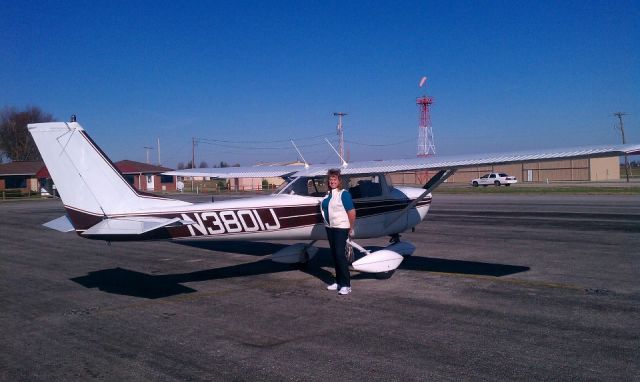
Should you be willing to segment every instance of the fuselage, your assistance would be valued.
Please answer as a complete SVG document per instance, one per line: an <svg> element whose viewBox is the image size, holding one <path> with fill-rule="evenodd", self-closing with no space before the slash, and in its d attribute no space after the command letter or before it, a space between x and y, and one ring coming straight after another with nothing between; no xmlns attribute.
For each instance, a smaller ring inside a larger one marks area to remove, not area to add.
<svg viewBox="0 0 640 382"><path fill-rule="evenodd" d="M275 240L279 239L312 240L327 239L319 206L322 197L293 195L289 193L265 196L244 198L183 206L115 214L108 216L109 219L138 218L143 217L172 219L177 218L186 223L178 226L168 226L145 235L137 236L135 240L154 239L195 240ZM356 238L378 237L403 232L417 225L426 215L431 202L430 196L421 201L417 206L409 211L403 211L409 203L421 194L421 189L403 187L392 189L383 196L371 198L360 198L354 200L357 215L355 231ZM83 235L84 231L103 220L104 216L93 214L67 207L67 213L78 233L84 237L95 239L114 241L134 239L129 235ZM400 213L406 215L388 225Z"/></svg>

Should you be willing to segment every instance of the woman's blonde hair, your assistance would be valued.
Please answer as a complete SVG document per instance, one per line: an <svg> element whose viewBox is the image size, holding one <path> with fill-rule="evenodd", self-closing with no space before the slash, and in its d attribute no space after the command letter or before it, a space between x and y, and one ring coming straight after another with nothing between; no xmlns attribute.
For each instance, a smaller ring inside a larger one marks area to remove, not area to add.
<svg viewBox="0 0 640 382"><path fill-rule="evenodd" d="M330 189L329 185L329 181L330 177L335 176L337 176L338 180L338 184L337 189L342 189L342 180L341 173L340 169L334 168L333 169L329 169L327 173L327 185L328 189Z"/></svg>

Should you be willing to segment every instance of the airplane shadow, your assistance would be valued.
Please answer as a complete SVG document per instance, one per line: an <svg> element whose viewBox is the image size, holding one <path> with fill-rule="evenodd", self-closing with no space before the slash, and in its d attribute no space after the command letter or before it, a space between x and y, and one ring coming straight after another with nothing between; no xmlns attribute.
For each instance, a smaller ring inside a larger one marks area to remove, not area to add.
<svg viewBox="0 0 640 382"><path fill-rule="evenodd" d="M470 261L445 259L429 257L409 256L405 256L403 261L399 267L399 269L431 272L476 275L499 277L528 271L531 267ZM385 247L378 247L370 246L366 248L372 252L383 249Z"/></svg>
<svg viewBox="0 0 640 382"><path fill-rule="evenodd" d="M182 285L186 283L269 274L291 271L296 269L315 277L325 283L330 283L334 281L332 272L326 269L333 270L333 264L328 248L319 248L317 255L306 265L293 265L276 263L268 259L262 259L254 262L186 273L159 275L153 275L122 268L107 269L91 272L84 276L73 278L71 280L87 288L95 288L108 293L151 299L163 298L176 295L196 292L198 290ZM405 270L460 274L481 275L499 277L527 271L530 267L490 263L409 256L405 258L399 268ZM356 280L380 278L379 275L363 273L354 274L352 278ZM250 254L258 256L264 256L262 249L248 247L243 243L244 248L249 250ZM221 250L217 244L215 250Z"/></svg>
<svg viewBox="0 0 640 382"><path fill-rule="evenodd" d="M228 241L183 240L185 241L174 241L171 243L203 249L228 253L233 253L250 255L255 256L265 256L273 254L279 250L288 246L289 245L267 242Z"/></svg>

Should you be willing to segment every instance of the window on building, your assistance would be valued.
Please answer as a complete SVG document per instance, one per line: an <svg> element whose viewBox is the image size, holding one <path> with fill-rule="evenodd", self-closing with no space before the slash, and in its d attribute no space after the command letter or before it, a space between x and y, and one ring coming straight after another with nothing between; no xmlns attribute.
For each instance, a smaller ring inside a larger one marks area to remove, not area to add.
<svg viewBox="0 0 640 382"><path fill-rule="evenodd" d="M27 178L23 176L8 176L4 178L5 180L5 188L7 189L26 188L27 186L26 182Z"/></svg>

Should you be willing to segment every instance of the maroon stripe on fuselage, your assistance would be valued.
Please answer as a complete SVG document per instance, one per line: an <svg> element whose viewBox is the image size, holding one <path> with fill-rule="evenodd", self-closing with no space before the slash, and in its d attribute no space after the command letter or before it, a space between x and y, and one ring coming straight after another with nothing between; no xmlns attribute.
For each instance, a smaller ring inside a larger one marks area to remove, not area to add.
<svg viewBox="0 0 640 382"><path fill-rule="evenodd" d="M88 229L103 220L103 216L100 216L66 206L65 207L66 212L73 226L77 230L84 230Z"/></svg>
<svg viewBox="0 0 640 382"><path fill-rule="evenodd" d="M311 205L259 208L208 210L164 213L144 215L118 215L118 218L127 216L131 218L149 216L170 219L177 218L194 222L193 224L174 227L167 227L140 235L92 235L91 238L106 240L138 240L225 235L255 232L263 232L297 228L324 223L318 205ZM412 201L408 200L395 200L354 202L358 218L364 218L385 213L401 211ZM73 209L67 207L67 212L76 230L85 230L101 221L104 217ZM431 204L431 199L426 199L418 203L418 207Z"/></svg>

